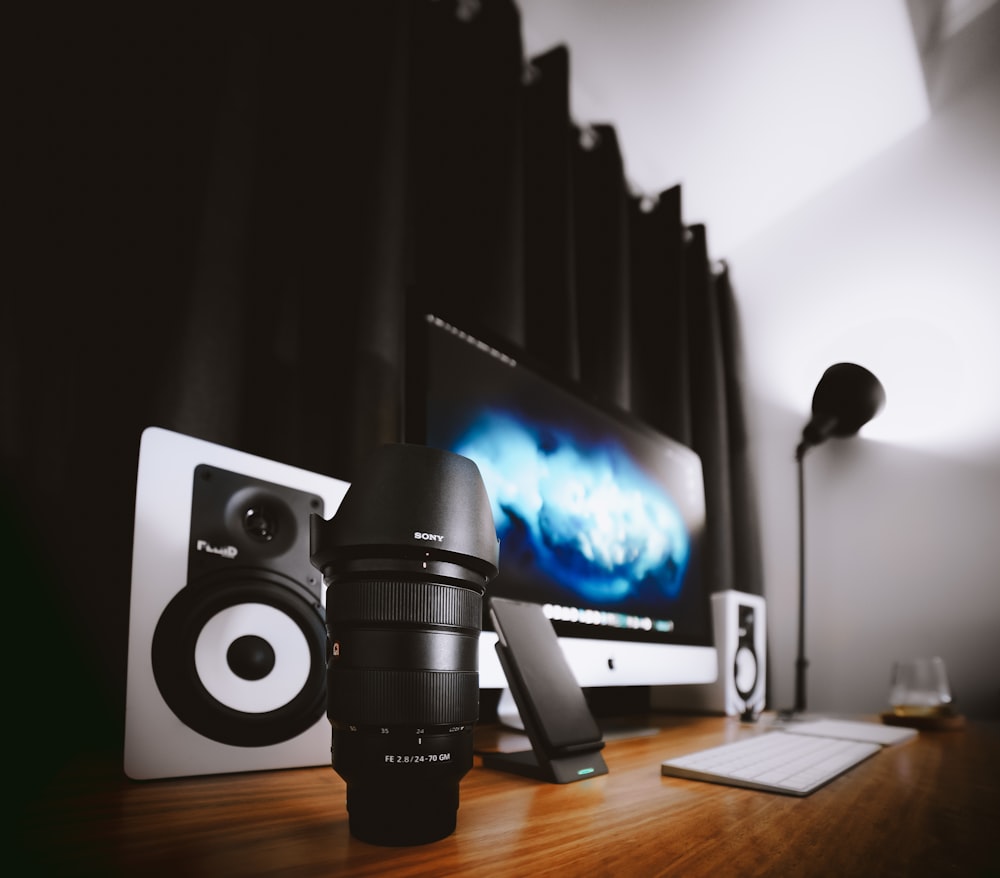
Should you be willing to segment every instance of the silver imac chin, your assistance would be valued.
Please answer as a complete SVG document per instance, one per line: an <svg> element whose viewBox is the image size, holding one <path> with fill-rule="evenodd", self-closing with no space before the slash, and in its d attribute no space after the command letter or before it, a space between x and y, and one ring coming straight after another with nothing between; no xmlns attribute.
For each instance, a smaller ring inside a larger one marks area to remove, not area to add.
<svg viewBox="0 0 1000 878"><path fill-rule="evenodd" d="M559 644L580 687L637 686L651 686L712 683L718 678L717 652L714 646L705 646L651 643L560 637ZM495 651L497 636L493 631L485 631L481 634L479 661L480 687L486 689L505 689L507 682Z"/></svg>

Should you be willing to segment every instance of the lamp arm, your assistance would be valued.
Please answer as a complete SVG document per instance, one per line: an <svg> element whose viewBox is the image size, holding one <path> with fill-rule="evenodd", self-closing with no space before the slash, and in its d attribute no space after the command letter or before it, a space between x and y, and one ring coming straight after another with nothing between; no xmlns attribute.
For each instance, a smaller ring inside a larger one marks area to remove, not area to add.
<svg viewBox="0 0 1000 878"><path fill-rule="evenodd" d="M794 713L799 714L806 710L806 672L808 665L805 652L805 529L804 476L803 452L796 455L798 472L799 552L798 628L798 637L797 656L795 668L795 692Z"/></svg>
<svg viewBox="0 0 1000 878"><path fill-rule="evenodd" d="M808 449L823 442L832 435L838 424L838 418L833 415L815 413L803 430L801 440L796 450L796 460L801 461Z"/></svg>

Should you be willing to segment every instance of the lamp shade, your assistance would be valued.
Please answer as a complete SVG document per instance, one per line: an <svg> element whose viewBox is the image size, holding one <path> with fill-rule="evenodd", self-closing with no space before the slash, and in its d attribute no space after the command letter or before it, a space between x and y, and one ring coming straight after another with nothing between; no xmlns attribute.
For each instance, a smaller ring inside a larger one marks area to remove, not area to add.
<svg viewBox="0 0 1000 878"><path fill-rule="evenodd" d="M820 380L812 398L812 417L804 429L799 449L800 457L809 447L819 444L830 437L845 437L855 435L861 427L875 416L885 404L886 397L884 389L875 375L867 369L854 363L839 363L827 368Z"/></svg>

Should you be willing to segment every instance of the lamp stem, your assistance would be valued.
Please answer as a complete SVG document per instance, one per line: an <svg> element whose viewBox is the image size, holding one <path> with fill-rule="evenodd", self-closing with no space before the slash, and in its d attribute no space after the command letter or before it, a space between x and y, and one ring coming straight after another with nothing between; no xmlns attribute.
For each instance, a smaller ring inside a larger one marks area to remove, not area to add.
<svg viewBox="0 0 1000 878"><path fill-rule="evenodd" d="M798 607L798 643L796 664L794 713L799 714L806 710L806 671L808 664L805 654L805 511L804 492L804 453L798 453L797 457L798 473L799 549L799 584Z"/></svg>

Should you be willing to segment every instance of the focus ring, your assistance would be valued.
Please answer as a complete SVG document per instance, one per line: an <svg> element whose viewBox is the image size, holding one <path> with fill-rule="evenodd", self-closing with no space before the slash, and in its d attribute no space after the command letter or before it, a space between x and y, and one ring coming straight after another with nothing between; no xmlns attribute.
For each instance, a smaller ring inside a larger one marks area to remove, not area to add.
<svg viewBox="0 0 1000 878"><path fill-rule="evenodd" d="M331 720L360 725L388 726L395 725L456 725L475 722L478 718L479 700L479 672L382 670L370 669L339 669L330 667L328 671L328 713Z"/></svg>
<svg viewBox="0 0 1000 878"><path fill-rule="evenodd" d="M335 583L327 591L327 619L339 623L364 622L418 624L422 626L444 626L480 630L482 622L482 595L471 589L434 582L407 580L354 580Z"/></svg>

